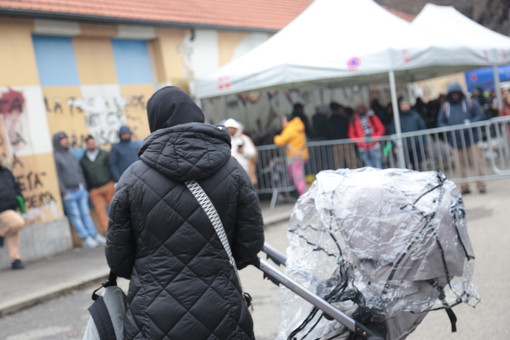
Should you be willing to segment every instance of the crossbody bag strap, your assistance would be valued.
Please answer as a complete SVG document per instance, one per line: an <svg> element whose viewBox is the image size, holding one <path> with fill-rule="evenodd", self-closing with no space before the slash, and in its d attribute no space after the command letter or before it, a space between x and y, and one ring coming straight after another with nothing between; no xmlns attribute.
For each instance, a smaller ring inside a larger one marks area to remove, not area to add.
<svg viewBox="0 0 510 340"><path fill-rule="evenodd" d="M244 292L242 287L241 282L235 260L232 253L224 227L220 218L213 204L208 196L203 189L194 179L190 181L186 181L185 184L203 209L213 226L221 242L224 249L228 256L230 265L233 267L237 277L242 292Z"/></svg>

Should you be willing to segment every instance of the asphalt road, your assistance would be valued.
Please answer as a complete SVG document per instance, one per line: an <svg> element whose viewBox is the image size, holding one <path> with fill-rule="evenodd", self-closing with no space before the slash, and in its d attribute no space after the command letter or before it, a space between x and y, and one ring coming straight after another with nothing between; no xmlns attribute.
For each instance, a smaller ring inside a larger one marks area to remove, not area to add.
<svg viewBox="0 0 510 340"><path fill-rule="evenodd" d="M510 339L510 312L507 305L510 300L510 181L495 181L489 183L487 195L473 194L465 197L469 232L476 256L474 280L478 287L482 302L475 308L464 306L456 307L458 333L451 333L449 321L445 313L441 311L430 313L412 334L407 338L411 340L448 339L469 340L494 339ZM88 318L87 309L91 302L90 297L92 287L83 289L74 291L69 294L17 313L0 319L0 339L13 340L50 339L81 339ZM244 289L254 297L254 309L252 313L255 325L255 332L258 340L272 340L276 338L280 322L279 309L280 302L279 288L263 278L261 272L254 268L247 268L241 272ZM284 252L287 246L286 223L281 223L266 228L266 240L276 248Z"/></svg>

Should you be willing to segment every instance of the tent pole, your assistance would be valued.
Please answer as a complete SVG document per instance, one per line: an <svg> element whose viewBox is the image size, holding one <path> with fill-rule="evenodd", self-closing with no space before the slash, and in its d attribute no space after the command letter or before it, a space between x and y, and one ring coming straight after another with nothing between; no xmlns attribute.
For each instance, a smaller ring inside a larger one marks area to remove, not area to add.
<svg viewBox="0 0 510 340"><path fill-rule="evenodd" d="M498 111L500 111L503 107L503 103L500 88L500 84L499 69L497 65L493 65L494 84L496 93L496 96L498 104Z"/></svg>
<svg viewBox="0 0 510 340"><path fill-rule="evenodd" d="M399 108L396 89L395 78L394 72L392 69L389 73L389 78L391 94L392 103L393 111L393 117L395 129L397 149L398 151L397 158L398 156L398 168L405 168L405 161L402 141L400 119Z"/></svg>

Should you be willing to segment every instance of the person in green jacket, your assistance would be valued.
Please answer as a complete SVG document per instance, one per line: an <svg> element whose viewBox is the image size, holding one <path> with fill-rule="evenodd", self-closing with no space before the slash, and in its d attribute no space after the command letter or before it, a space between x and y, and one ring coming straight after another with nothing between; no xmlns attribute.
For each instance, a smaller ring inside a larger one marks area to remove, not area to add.
<svg viewBox="0 0 510 340"><path fill-rule="evenodd" d="M108 223L107 207L109 206L113 198L115 192L114 181L109 165L109 153L98 148L94 137L90 135L86 138L86 150L80 161L89 193L89 197L101 226L104 233L106 234Z"/></svg>

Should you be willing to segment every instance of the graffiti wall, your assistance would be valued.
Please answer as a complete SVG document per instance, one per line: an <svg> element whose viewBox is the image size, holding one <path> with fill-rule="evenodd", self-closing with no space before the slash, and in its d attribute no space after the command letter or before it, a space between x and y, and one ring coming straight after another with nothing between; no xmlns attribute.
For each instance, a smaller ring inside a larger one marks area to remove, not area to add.
<svg viewBox="0 0 510 340"><path fill-rule="evenodd" d="M99 145L108 145L118 142L118 133L120 126L127 124L133 129L133 140L144 139L149 133L145 107L146 101L154 91L152 86L148 85L131 86L107 85L86 85L77 87L44 87L43 91L49 127L51 135L59 131L65 131L70 137L72 149L84 147L86 138L89 134L95 137Z"/></svg>
<svg viewBox="0 0 510 340"><path fill-rule="evenodd" d="M35 87L20 87L10 88L0 87L0 148L2 163L11 169L23 192L28 210L28 217L35 222L44 222L62 216L60 205L60 196L58 192L51 145L45 116L41 88Z"/></svg>

